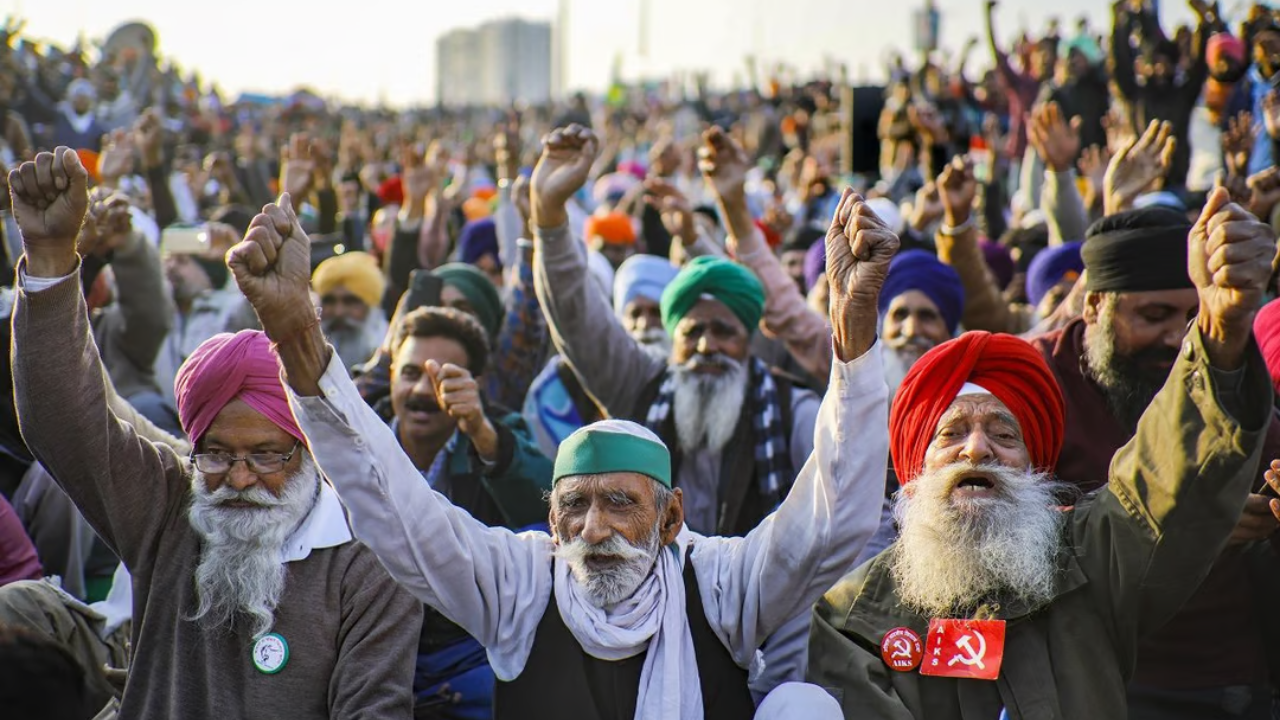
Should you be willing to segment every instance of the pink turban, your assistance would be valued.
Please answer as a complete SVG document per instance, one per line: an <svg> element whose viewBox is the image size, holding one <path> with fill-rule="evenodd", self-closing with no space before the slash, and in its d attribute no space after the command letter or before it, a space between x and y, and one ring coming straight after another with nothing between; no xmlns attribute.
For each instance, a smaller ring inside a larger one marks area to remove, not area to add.
<svg viewBox="0 0 1280 720"><path fill-rule="evenodd" d="M244 330L233 335L228 333L218 334L201 344L179 369L175 381L174 391L181 425L193 444L198 443L216 417L229 402L238 398L294 437L305 442L303 435L291 412L282 383L278 361L265 334L259 331Z"/></svg>

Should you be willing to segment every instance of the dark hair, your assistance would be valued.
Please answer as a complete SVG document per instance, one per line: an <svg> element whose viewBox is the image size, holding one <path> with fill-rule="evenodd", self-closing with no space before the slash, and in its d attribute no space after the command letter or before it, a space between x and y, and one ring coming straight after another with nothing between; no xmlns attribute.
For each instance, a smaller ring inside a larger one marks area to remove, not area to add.
<svg viewBox="0 0 1280 720"><path fill-rule="evenodd" d="M242 236L247 234L249 226L256 214L247 207L238 205L221 206L211 214L210 221L224 223L232 227Z"/></svg>
<svg viewBox="0 0 1280 720"><path fill-rule="evenodd" d="M468 371L475 375L481 375L486 367L490 351L486 331L472 315L450 308L434 307L420 307L405 315L396 328L390 349L393 358L408 339L442 337L457 341L464 349L468 358Z"/></svg>
<svg viewBox="0 0 1280 720"><path fill-rule="evenodd" d="M15 720L76 720L89 716L98 709L90 707L90 693L86 670L68 649L61 644L20 627L0 625L0 707L5 708L5 717Z"/></svg>

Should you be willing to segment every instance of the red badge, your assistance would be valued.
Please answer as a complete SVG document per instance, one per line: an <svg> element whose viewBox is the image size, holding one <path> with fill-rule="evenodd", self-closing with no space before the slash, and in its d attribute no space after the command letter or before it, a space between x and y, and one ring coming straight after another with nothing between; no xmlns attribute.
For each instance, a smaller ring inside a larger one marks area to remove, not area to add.
<svg viewBox="0 0 1280 720"><path fill-rule="evenodd" d="M921 668L921 675L932 676L992 680L998 677L1002 663L1006 624L1004 620L979 620L931 619L926 646L926 658Z"/></svg>
<svg viewBox="0 0 1280 720"><path fill-rule="evenodd" d="M905 627L899 627L888 632L884 637L881 645L882 657L884 661L891 669L902 672L907 672L915 669L920 663L923 656L923 651L921 638L915 631Z"/></svg>

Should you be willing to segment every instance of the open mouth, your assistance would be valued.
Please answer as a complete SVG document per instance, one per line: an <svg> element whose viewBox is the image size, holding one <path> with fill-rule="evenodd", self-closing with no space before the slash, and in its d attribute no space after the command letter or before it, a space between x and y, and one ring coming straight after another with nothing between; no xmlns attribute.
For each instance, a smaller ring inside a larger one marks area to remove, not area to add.
<svg viewBox="0 0 1280 720"><path fill-rule="evenodd" d="M593 555L585 558L585 564L592 570L605 570L614 568L623 563L623 558L612 555Z"/></svg>
<svg viewBox="0 0 1280 720"><path fill-rule="evenodd" d="M954 486L954 492L960 494L969 496L989 494L995 492L995 484L991 478L980 474L975 474L962 477Z"/></svg>
<svg viewBox="0 0 1280 720"><path fill-rule="evenodd" d="M262 506L256 503L244 500L229 500L221 503L222 506L226 508L237 509L260 509Z"/></svg>

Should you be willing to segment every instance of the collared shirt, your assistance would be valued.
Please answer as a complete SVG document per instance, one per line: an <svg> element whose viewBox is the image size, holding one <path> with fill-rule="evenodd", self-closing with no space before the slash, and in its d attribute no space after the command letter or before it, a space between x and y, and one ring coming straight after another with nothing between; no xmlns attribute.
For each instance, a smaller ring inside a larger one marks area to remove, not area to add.
<svg viewBox="0 0 1280 720"><path fill-rule="evenodd" d="M313 550L335 547L351 541L353 537L348 526L345 513L337 493L327 481L320 478L320 489L316 502L302 523L286 541L281 549L281 562L286 563L299 561L308 557Z"/></svg>

